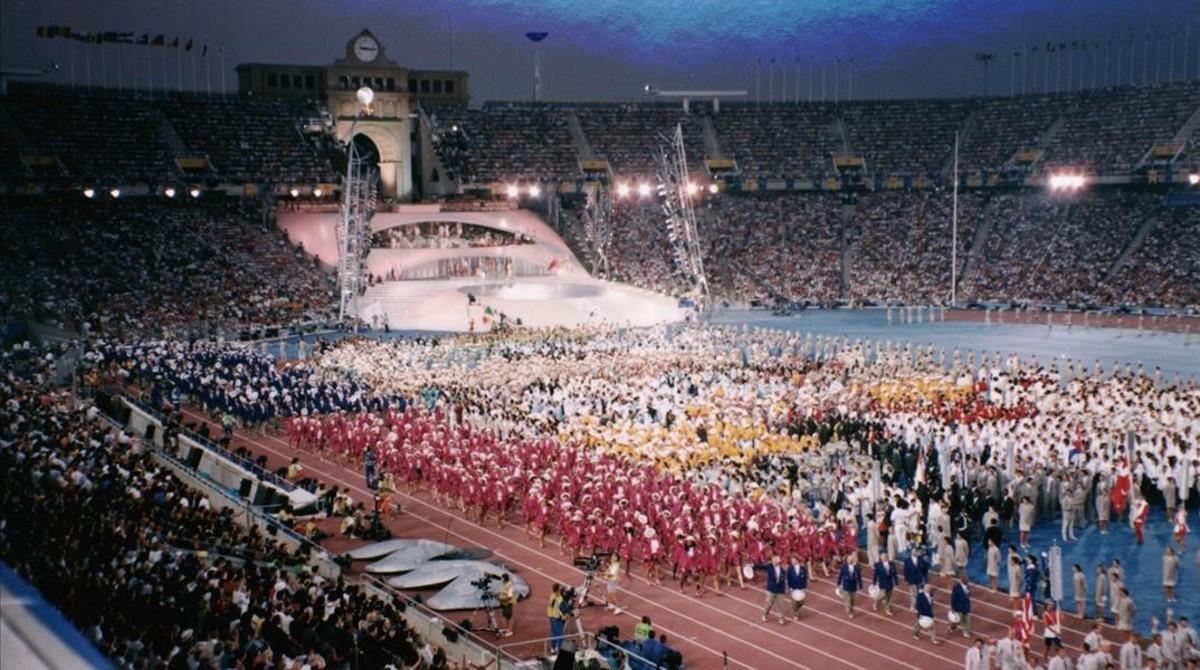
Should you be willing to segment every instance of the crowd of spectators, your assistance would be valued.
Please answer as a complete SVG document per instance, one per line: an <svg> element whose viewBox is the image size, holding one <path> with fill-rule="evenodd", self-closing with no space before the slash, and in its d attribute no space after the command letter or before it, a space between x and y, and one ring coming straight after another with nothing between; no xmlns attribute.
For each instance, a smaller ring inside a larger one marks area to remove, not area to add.
<svg viewBox="0 0 1200 670"><path fill-rule="evenodd" d="M307 140L298 128L299 110L292 104L280 101L259 101L220 99L187 98L161 103L161 108L190 151L207 156L218 178L234 182L257 183L267 181L279 184L306 183L333 183L339 181L338 174L317 143L322 141L322 135Z"/></svg>
<svg viewBox="0 0 1200 670"><path fill-rule="evenodd" d="M507 246L532 243L531 239L520 233L515 234L486 227L459 222L454 223L428 222L405 226L398 226L378 231L372 234L371 248L394 248L401 249L424 248L470 248Z"/></svg>
<svg viewBox="0 0 1200 670"><path fill-rule="evenodd" d="M841 279L841 249L842 211L839 197L831 195L794 195L717 198L711 202L701 233L709 247L706 261L709 274L725 279L715 285L722 297L744 302L772 303L775 297L761 282L791 299L826 304L837 301Z"/></svg>
<svg viewBox="0 0 1200 670"><path fill-rule="evenodd" d="M988 98L978 102L973 119L966 124L960 145L960 169L964 171L982 171L999 172L1018 152L1036 150L1041 138L1053 125L1055 121L1069 110L1074 98L1068 95L1029 96Z"/></svg>
<svg viewBox="0 0 1200 670"><path fill-rule="evenodd" d="M695 161L697 166L707 154L704 144L703 131L698 114L686 114L676 105L643 105L631 104L582 106L569 112L576 115L596 159L607 160L611 169L623 177L652 177L655 173L655 154L663 136L670 138L674 132L676 125L682 125L686 150L689 161Z"/></svg>
<svg viewBox="0 0 1200 670"><path fill-rule="evenodd" d="M1153 146L1171 142L1190 116L1200 109L1200 86L1194 81L1143 87L1127 87L1079 93L1062 127L1049 142L1045 164L1047 168L1084 168L1094 172L1107 174L1131 171Z"/></svg>
<svg viewBox="0 0 1200 670"><path fill-rule="evenodd" d="M240 327L277 325L297 321L316 321L328 317L334 303L333 277L300 249L291 245L279 231L262 223L258 211L247 212L238 201L121 197L100 193L92 200L73 194L54 197L11 196L0 199L0 251L5 261L0 269L4 290L0 298L0 313L7 317L24 317L68 329L112 336L147 336L233 333Z"/></svg>
<svg viewBox="0 0 1200 670"><path fill-rule="evenodd" d="M1200 305L1200 213L1192 209L1176 208L1157 215L1157 224L1140 246L1125 261L1113 276L1106 280L1107 293L1102 295L1108 303L1133 305Z"/></svg>
<svg viewBox="0 0 1200 670"><path fill-rule="evenodd" d="M183 94L168 100L151 100L127 92L99 89L77 92L68 87L16 84L0 102L0 165L0 176L15 180L52 177L99 185L168 184L190 179L221 180L232 183L331 183L340 179L329 157L333 140L325 133L307 135L301 130L302 120L315 114L311 105ZM21 154L52 159L53 166L36 170L20 164ZM207 158L207 168L180 168L176 158Z"/></svg>
<svg viewBox="0 0 1200 670"><path fill-rule="evenodd" d="M865 159L867 170L874 174L901 175L938 175L953 151L955 132L961 128L970 107L965 100L917 100L913 101L885 101L854 103L845 107L841 113L850 148Z"/></svg>
<svg viewBox="0 0 1200 670"><path fill-rule="evenodd" d="M1059 197L1036 194L1007 194L994 197L988 207L991 230L985 245L978 255L975 271L964 278L962 294L971 299L997 301L1067 302L1074 304L1101 304L1109 294L1107 272L1147 218L1170 215L1155 196L1126 194ZM1164 302L1174 287L1164 286L1166 292L1156 297L1144 295L1151 302Z"/></svg>
<svg viewBox="0 0 1200 670"><path fill-rule="evenodd" d="M832 156L843 148L842 138L836 127L836 111L832 105L818 104L799 105L729 105L712 119L724 153L733 158L742 174L751 177L819 177L833 174Z"/></svg>
<svg viewBox="0 0 1200 670"><path fill-rule="evenodd" d="M1045 148L1044 168L1069 168L1107 174L1133 171L1153 145L1170 143L1200 105L1200 85L1193 81L1152 86L1124 87L1064 94L972 99L863 101L836 105L825 103L727 104L718 112L705 105L693 105L689 113L655 104L521 105L490 103L480 110L438 109L433 142L448 172L467 181L501 181L524 178L579 178L568 118L576 114L585 139L597 158L607 159L617 176L636 176L652 172L657 134L683 122L689 160L697 164L705 158L732 158L742 178L820 179L834 175L833 157L840 154L863 157L869 175L943 178L951 161L956 131L961 133L961 164L964 169L1000 173L1019 151ZM709 121L721 155L713 155L703 131ZM1061 118L1055 133L1045 136Z"/></svg>
<svg viewBox="0 0 1200 670"><path fill-rule="evenodd" d="M710 290L717 298L734 302L767 304L779 297L818 304L931 304L947 302L951 277L953 196L943 190L861 193L850 208L835 194L718 195L698 203L697 214ZM1125 192L1068 196L1029 192L995 194L970 191L959 193L957 255L960 299L979 301L1187 307L1200 303L1196 271L1200 264L1200 215L1187 207L1168 207L1159 196ZM614 213L614 238L607 255L614 278L675 296L686 290L686 282L676 270L674 251L657 206L619 203ZM1144 224L1155 225L1112 277L1110 270Z"/></svg>
<svg viewBox="0 0 1200 670"><path fill-rule="evenodd" d="M1 384L5 402L0 411L0 557L55 605L119 668L127 669L407 667L446 667L446 657L409 629L392 603L338 577L322 575L304 547L294 549L235 518L231 508L221 509L201 490L191 488L151 456L136 437L118 429L92 404L50 387L56 358L25 346L3 352Z"/></svg>
<svg viewBox="0 0 1200 670"><path fill-rule="evenodd" d="M439 108L434 117L435 148L443 152L439 156L451 177L467 183L520 180L537 181L568 178L578 175L578 163L564 115L554 107L490 103L481 110L451 107Z"/></svg>
<svg viewBox="0 0 1200 670"><path fill-rule="evenodd" d="M848 255L850 299L854 301L931 304L946 302L948 298L951 271L952 221L952 195L942 191L924 191L864 195L858 199L853 220L853 235ZM971 243L982 197L972 194L964 194L959 198L958 259L960 271Z"/></svg>

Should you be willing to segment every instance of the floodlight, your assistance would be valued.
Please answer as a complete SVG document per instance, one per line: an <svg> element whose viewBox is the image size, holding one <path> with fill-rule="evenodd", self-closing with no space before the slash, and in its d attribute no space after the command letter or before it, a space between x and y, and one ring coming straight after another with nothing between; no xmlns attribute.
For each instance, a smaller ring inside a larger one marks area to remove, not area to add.
<svg viewBox="0 0 1200 670"><path fill-rule="evenodd" d="M194 188L190 189L189 193L193 198L197 198L200 196L201 192L198 188Z"/></svg>
<svg viewBox="0 0 1200 670"><path fill-rule="evenodd" d="M643 182L638 185L638 191L639 197L645 198L651 196L651 186L647 183Z"/></svg>
<svg viewBox="0 0 1200 670"><path fill-rule="evenodd" d="M1200 174L1197 173L1193 173L1188 175L1188 183L1193 186L1200 184Z"/></svg>
<svg viewBox="0 0 1200 670"><path fill-rule="evenodd" d="M717 194L719 189L717 183L713 183L709 185L708 190L710 194Z"/></svg>
<svg viewBox="0 0 1200 670"><path fill-rule="evenodd" d="M697 194L699 190L699 186L689 181L686 185L686 191L689 196L693 196Z"/></svg>
<svg viewBox="0 0 1200 670"><path fill-rule="evenodd" d="M112 198L116 199L120 197L121 192L119 188L112 188L109 192Z"/></svg>
<svg viewBox="0 0 1200 670"><path fill-rule="evenodd" d="M91 187L83 189L83 195L88 199L94 198L95 194L95 190Z"/></svg>
<svg viewBox="0 0 1200 670"><path fill-rule="evenodd" d="M454 132L458 132L459 129L457 125L456 124L451 126L451 131Z"/></svg>
<svg viewBox="0 0 1200 670"><path fill-rule="evenodd" d="M176 194L176 190L172 187L167 187L164 191L164 195L169 198L174 198Z"/></svg>
<svg viewBox="0 0 1200 670"><path fill-rule="evenodd" d="M514 184L509 184L506 189L507 195L510 199L514 199L518 198L519 194L519 190L518 186Z"/></svg>
<svg viewBox="0 0 1200 670"><path fill-rule="evenodd" d="M534 184L529 187L528 192L529 196L533 198L539 198L541 194L541 189L539 185Z"/></svg>
<svg viewBox="0 0 1200 670"><path fill-rule="evenodd" d="M629 197L631 190L630 186L626 183L622 183L617 185L617 194L619 198L625 198Z"/></svg>
<svg viewBox="0 0 1200 670"><path fill-rule="evenodd" d="M360 104L365 107L369 106L373 101L375 94L373 90L369 87L364 86L357 90L356 96Z"/></svg>
<svg viewBox="0 0 1200 670"><path fill-rule="evenodd" d="M321 188L317 187L318 188L314 188L313 193L314 197L320 198L323 194L323 190Z"/></svg>
<svg viewBox="0 0 1200 670"><path fill-rule="evenodd" d="M290 196L294 198L298 197L300 191L296 188L294 187L289 190L289 192Z"/></svg>

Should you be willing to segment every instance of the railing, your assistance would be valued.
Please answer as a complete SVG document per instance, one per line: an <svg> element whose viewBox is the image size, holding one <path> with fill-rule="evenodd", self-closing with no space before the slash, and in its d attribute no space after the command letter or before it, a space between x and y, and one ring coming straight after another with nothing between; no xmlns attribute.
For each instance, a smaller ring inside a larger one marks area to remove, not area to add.
<svg viewBox="0 0 1200 670"><path fill-rule="evenodd" d="M229 461L258 478L288 493L296 490L297 486L283 478L264 468L249 459L238 456L215 442L181 426L180 433L192 441L219 457ZM123 391L121 397L147 414L165 427L167 420L159 411L140 399L131 395L128 391Z"/></svg>

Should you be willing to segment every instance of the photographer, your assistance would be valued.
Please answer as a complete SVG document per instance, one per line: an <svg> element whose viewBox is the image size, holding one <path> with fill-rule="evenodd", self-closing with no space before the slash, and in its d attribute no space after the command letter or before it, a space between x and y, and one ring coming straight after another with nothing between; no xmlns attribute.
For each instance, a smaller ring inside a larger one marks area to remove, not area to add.
<svg viewBox="0 0 1200 670"><path fill-rule="evenodd" d="M508 637L514 634L513 620L514 618L514 606L517 599L514 585L509 574L506 573L501 576L501 582L497 598L499 603L500 611L505 623L504 627L501 631L502 637Z"/></svg>

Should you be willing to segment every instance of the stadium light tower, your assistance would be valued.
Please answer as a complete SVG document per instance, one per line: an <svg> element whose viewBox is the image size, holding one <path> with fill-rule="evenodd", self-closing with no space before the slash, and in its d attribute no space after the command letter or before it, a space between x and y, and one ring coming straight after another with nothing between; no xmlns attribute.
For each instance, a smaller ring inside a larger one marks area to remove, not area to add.
<svg viewBox="0 0 1200 670"><path fill-rule="evenodd" d="M362 87L357 92L358 109L347 138L347 166L344 185L342 213L338 228L339 255L338 270L339 300L339 322L344 321L347 315L358 316L357 299L364 285L366 251L369 247L369 223L374 212L375 198L372 168L358 153L354 140L356 125L374 100L374 91L368 87Z"/></svg>
<svg viewBox="0 0 1200 670"><path fill-rule="evenodd" d="M983 65L984 85L983 95L986 97L989 93L988 89L989 89L988 81L989 77L989 65L995 58L995 53L985 51L976 53L974 57L975 60Z"/></svg>
<svg viewBox="0 0 1200 670"><path fill-rule="evenodd" d="M540 48L538 45L548 36L549 32L539 31L525 32L525 37L535 45L534 50L533 91L533 102L539 102L541 90L540 78L541 80L540 63Z"/></svg>

